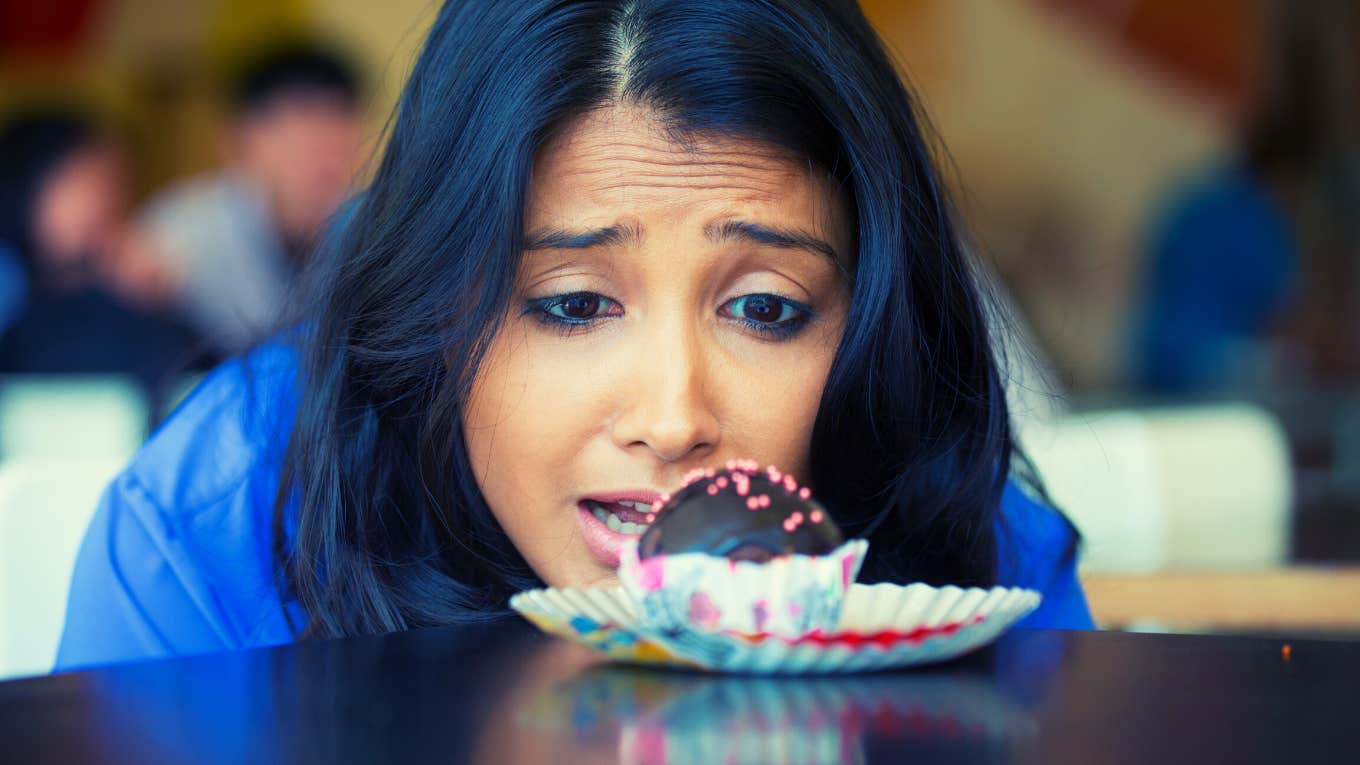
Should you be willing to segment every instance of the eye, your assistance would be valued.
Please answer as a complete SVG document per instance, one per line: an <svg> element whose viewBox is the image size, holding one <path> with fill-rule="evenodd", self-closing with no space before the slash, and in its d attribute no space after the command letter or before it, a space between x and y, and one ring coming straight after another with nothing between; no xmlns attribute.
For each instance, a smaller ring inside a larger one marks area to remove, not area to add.
<svg viewBox="0 0 1360 765"><path fill-rule="evenodd" d="M532 300L526 302L526 313L533 313L541 321L547 324L574 326L589 324L599 319L622 315L622 308L617 302L596 293L588 292L575 292Z"/></svg>
<svg viewBox="0 0 1360 765"><path fill-rule="evenodd" d="M735 298L724 304L719 311L720 315L736 320L762 333L778 337L786 337L797 333L812 316L811 310L793 300L772 294L751 294Z"/></svg>
<svg viewBox="0 0 1360 765"><path fill-rule="evenodd" d="M574 320L587 320L596 316L599 312L603 301L599 295L588 293L578 293L564 296L550 304L546 308L547 312L554 316Z"/></svg>

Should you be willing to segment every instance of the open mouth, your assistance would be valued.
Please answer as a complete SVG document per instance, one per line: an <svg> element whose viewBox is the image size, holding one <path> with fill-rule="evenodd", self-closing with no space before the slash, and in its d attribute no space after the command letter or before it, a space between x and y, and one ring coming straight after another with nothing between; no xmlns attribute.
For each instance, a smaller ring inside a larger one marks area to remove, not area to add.
<svg viewBox="0 0 1360 765"><path fill-rule="evenodd" d="M582 503L583 507L611 531L628 536L637 536L645 532L655 516L651 505L644 502L627 500L604 502L587 498Z"/></svg>

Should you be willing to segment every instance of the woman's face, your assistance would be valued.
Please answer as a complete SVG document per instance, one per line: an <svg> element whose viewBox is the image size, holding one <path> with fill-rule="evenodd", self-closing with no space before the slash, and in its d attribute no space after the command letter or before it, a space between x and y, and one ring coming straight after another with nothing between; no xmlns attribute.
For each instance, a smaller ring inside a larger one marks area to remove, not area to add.
<svg viewBox="0 0 1360 765"><path fill-rule="evenodd" d="M764 144L721 138L678 145L639 107L592 111L545 146L535 164L526 214L526 243L510 308L474 383L462 425L479 487L500 524L536 573L552 587L608 584L625 540L643 532L652 501L678 488L687 471L745 457L803 477L808 473L810 438L821 395L846 318L850 287L844 273L853 239L844 203L822 171Z"/></svg>

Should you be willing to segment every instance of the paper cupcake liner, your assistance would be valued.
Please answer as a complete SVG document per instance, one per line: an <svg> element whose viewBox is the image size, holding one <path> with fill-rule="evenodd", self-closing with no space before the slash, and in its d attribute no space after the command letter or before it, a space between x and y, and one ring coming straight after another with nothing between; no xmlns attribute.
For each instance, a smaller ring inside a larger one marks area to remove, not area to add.
<svg viewBox="0 0 1360 765"><path fill-rule="evenodd" d="M730 560L701 553L661 555L644 561L638 558L635 543L623 549L618 576L623 588L634 600L641 623L648 628L664 631L736 632L746 634L765 633L795 638L814 632L833 630L838 622L845 594L857 574L868 547L864 540L850 540L826 555L785 555L762 563Z"/></svg>
<svg viewBox="0 0 1360 765"><path fill-rule="evenodd" d="M1040 604L1041 596L1033 590L999 587L990 589L884 584L854 584L847 591L837 626L794 639L765 632L728 632L680 628L660 628L640 613L632 597L621 588L585 590L542 589L523 592L511 599L511 606L545 631L580 642L621 661L759 674L839 674L920 665L952 659L990 643Z"/></svg>
<svg viewBox="0 0 1360 765"><path fill-rule="evenodd" d="M619 588L599 588L581 589L565 588L561 589L538 589L521 592L511 597L510 606L543 631L583 644L617 660L646 665L696 666L644 636L637 626L636 608L631 598Z"/></svg>

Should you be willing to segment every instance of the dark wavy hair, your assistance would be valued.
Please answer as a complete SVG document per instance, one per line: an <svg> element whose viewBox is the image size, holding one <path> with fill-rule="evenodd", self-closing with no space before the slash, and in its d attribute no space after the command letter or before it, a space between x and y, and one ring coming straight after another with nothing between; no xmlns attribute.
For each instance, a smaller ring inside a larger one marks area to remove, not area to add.
<svg viewBox="0 0 1360 765"><path fill-rule="evenodd" d="M961 246L914 102L872 28L852 1L816 0L450 0L439 14L406 86L373 182L314 261L310 310L302 323L301 404L286 456L274 527L282 595L298 600L308 616L306 636L333 636L480 620L504 613L507 595L538 580L495 521L477 487L461 432L459 412L510 294L521 248L523 210L535 152L567 122L593 108L622 101L652 108L677 137L717 134L769 142L817 164L839 182L855 216L857 237L849 321L827 380L812 438L810 483L847 532L871 540L864 579L986 585L997 580L999 505L1014 451L1001 373L991 345L981 289Z"/></svg>

